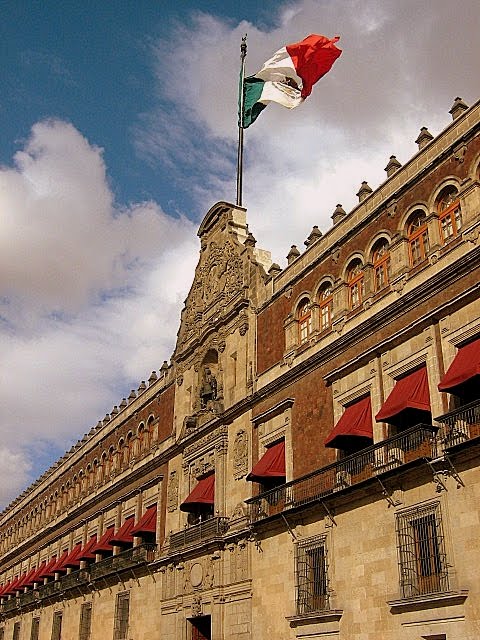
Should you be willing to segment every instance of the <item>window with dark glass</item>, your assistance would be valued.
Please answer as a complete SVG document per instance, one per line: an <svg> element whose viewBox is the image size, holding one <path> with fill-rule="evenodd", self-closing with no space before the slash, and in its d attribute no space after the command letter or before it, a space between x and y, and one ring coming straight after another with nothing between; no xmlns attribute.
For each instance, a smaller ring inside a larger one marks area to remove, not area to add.
<svg viewBox="0 0 480 640"><path fill-rule="evenodd" d="M39 640L40 617L34 617L32 620L30 636L30 640Z"/></svg>
<svg viewBox="0 0 480 640"><path fill-rule="evenodd" d="M61 640L62 622L62 612L55 612L53 616L52 631L51 640Z"/></svg>
<svg viewBox="0 0 480 640"><path fill-rule="evenodd" d="M90 640L91 634L92 610L92 603L85 603L81 605L80 615L79 634L79 640Z"/></svg>
<svg viewBox="0 0 480 640"><path fill-rule="evenodd" d="M298 615L308 614L312 612L325 610L329 608L328 597L328 574L326 542L325 536L319 536L298 543L295 548L296 578L296 606Z"/></svg>
<svg viewBox="0 0 480 640"><path fill-rule="evenodd" d="M326 283L320 288L319 293L320 325L320 331L326 331L330 329L332 325L333 311L333 293L331 283Z"/></svg>
<svg viewBox="0 0 480 640"><path fill-rule="evenodd" d="M449 578L445 550L445 539L443 531L440 503L435 503L397 514L396 523L401 595L406 598L425 594L449 591Z"/></svg>
<svg viewBox="0 0 480 640"><path fill-rule="evenodd" d="M357 308L362 305L364 294L364 279L363 266L360 259L355 259L349 265L347 273L347 281L349 293L349 308L352 310Z"/></svg>
<svg viewBox="0 0 480 640"><path fill-rule="evenodd" d="M374 291L379 291L389 284L390 255L389 248L389 242L385 239L381 239L374 245L373 252L374 287Z"/></svg>
<svg viewBox="0 0 480 640"><path fill-rule="evenodd" d="M305 299L299 304L297 315L298 319L299 341L301 345L307 342L312 330L312 318L310 304L309 300Z"/></svg>
<svg viewBox="0 0 480 640"><path fill-rule="evenodd" d="M439 216L439 221L442 240L445 243L457 236L462 227L462 217L460 203L458 195L458 191L454 186L449 186L442 191L437 202L437 209Z"/></svg>
<svg viewBox="0 0 480 640"><path fill-rule="evenodd" d="M421 263L426 259L429 249L429 238L425 212L421 211L416 211L410 218L410 220L407 226L407 233L409 245L409 254L411 267L414 267Z"/></svg>
<svg viewBox="0 0 480 640"><path fill-rule="evenodd" d="M115 610L113 640L127 640L129 621L129 593L121 593L117 595Z"/></svg>

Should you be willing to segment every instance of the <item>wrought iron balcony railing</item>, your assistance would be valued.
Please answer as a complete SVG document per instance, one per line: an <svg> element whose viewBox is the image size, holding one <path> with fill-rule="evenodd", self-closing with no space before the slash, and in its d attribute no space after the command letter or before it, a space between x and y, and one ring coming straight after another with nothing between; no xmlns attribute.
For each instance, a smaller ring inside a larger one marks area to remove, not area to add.
<svg viewBox="0 0 480 640"><path fill-rule="evenodd" d="M61 591L61 585L59 580L55 580L47 583L43 585L39 586L37 590L39 599L43 599L55 596Z"/></svg>
<svg viewBox="0 0 480 640"><path fill-rule="evenodd" d="M12 611L18 608L19 604L19 599L14 596L9 599L4 601L1 606L1 609L2 613L7 613Z"/></svg>
<svg viewBox="0 0 480 640"><path fill-rule="evenodd" d="M480 436L480 400L476 400L472 402L436 418L437 422L441 423L440 440L446 448L460 444L468 440L476 438Z"/></svg>
<svg viewBox="0 0 480 640"><path fill-rule="evenodd" d="M94 580L116 573L142 565L147 564L155 559L156 544L146 543L126 550L114 556L111 556L89 566L90 579Z"/></svg>
<svg viewBox="0 0 480 640"><path fill-rule="evenodd" d="M180 550L186 547L203 542L209 541L224 535L228 528L228 518L216 516L192 526L188 527L183 530L170 535L169 550L174 551Z"/></svg>
<svg viewBox="0 0 480 640"><path fill-rule="evenodd" d="M423 458L432 459L437 456L436 439L436 427L420 424L408 429L397 435L304 476L248 499L250 521L254 523L289 509L308 504L346 488L382 474L415 460Z"/></svg>
<svg viewBox="0 0 480 640"><path fill-rule="evenodd" d="M89 573L87 569L82 569L69 573L71 574L64 575L60 580L60 588L63 590L68 590L77 587L83 586L89 583Z"/></svg>

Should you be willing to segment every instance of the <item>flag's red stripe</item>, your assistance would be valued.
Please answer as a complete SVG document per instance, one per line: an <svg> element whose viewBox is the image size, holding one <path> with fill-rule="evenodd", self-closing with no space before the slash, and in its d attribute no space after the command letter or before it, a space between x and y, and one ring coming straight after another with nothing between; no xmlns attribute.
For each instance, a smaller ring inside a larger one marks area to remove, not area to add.
<svg viewBox="0 0 480 640"><path fill-rule="evenodd" d="M303 86L301 96L305 98L310 95L313 85L324 75L329 71L337 58L341 55L342 51L334 45L340 39L337 37L330 39L324 36L312 34L300 42L285 46L292 60L298 75L302 80Z"/></svg>

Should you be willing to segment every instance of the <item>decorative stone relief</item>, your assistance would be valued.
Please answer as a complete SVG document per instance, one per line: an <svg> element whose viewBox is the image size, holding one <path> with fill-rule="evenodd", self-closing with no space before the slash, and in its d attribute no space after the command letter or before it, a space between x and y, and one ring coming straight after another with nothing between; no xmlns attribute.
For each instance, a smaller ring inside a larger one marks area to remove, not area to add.
<svg viewBox="0 0 480 640"><path fill-rule="evenodd" d="M198 617L202 615L202 601L201 596L197 595L199 596L194 596L191 607L191 613L192 617Z"/></svg>
<svg viewBox="0 0 480 640"><path fill-rule="evenodd" d="M331 255L332 261L336 264L338 263L340 256L340 249L338 248L336 248L332 250Z"/></svg>
<svg viewBox="0 0 480 640"><path fill-rule="evenodd" d="M478 244L479 239L480 235L480 228L478 228L471 231L469 232L464 234L464 238L469 242L473 244Z"/></svg>
<svg viewBox="0 0 480 640"><path fill-rule="evenodd" d="M203 578L203 574L204 574L202 565L197 562L191 566L190 571L190 582L193 588L198 587L202 584Z"/></svg>
<svg viewBox="0 0 480 640"><path fill-rule="evenodd" d="M248 435L244 429L240 429L236 434L233 446L233 475L236 480L243 478L248 473Z"/></svg>
<svg viewBox="0 0 480 640"><path fill-rule="evenodd" d="M170 513L176 510L178 505L179 479L176 471L170 471L169 478L167 490L167 509Z"/></svg>

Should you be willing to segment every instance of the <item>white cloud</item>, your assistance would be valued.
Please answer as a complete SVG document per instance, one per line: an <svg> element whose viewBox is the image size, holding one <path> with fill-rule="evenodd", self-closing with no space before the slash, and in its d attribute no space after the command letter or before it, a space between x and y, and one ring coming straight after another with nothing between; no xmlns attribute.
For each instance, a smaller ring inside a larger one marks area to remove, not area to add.
<svg viewBox="0 0 480 640"><path fill-rule="evenodd" d="M355 194L364 179L375 189L385 178L384 168L393 153L403 163L418 150L414 143L421 126L427 126L435 136L451 119L448 110L457 94L471 104L478 96L480 85L477 64L480 54L480 45L472 15L479 13L476 1L466 0L460 13L449 0L436 0L435 9L420 0L346 0L342 2L301 1L280 5L277 27L267 33L246 22L234 25L205 14L197 15L191 28L181 24L168 41L161 41L156 48L158 92L162 99L158 111L142 115L149 128L141 125L136 130L138 151L152 158L169 154L172 172L185 170L183 150L195 149L190 155L199 174L191 188L202 211L216 199L234 200L234 154L236 135L236 109L241 35L248 31L247 73L254 73L269 56L283 44L298 41L311 32L342 36L339 43L344 52L329 74L320 80L307 102L292 112L272 104L246 132L244 195L250 226L260 245L272 251L277 262L286 254L292 243L301 244L315 223L325 230L331 223L330 216L338 202L348 211L356 202ZM165 110L177 113L173 137L165 124ZM165 65L168 51L180 52L175 65ZM218 154L222 154L223 164L220 168Z"/></svg>
<svg viewBox="0 0 480 640"><path fill-rule="evenodd" d="M170 356L176 334L181 305L189 286L198 252L194 225L186 219L168 217L156 203L147 202L119 210L113 203L100 148L93 147L72 125L56 121L36 123L23 151L16 154L14 167L0 169L0 284L1 288L0 311L4 330L0 335L2 366L0 374L0 394L2 443L7 449L0 455L7 461L2 485L3 499L11 498L26 481L40 447L66 447L121 400L120 391L129 393L127 385L135 385Z"/></svg>

